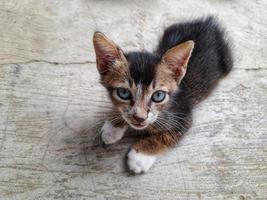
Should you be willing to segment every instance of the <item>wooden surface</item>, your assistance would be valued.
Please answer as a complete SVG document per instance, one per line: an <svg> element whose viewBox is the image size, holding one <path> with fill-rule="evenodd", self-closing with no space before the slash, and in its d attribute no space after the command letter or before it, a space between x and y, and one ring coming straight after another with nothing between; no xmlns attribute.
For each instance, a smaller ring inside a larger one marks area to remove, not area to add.
<svg viewBox="0 0 267 200"><path fill-rule="evenodd" d="M213 200L217 199L260 200L267 200L267 47L267 2L263 0L253 1L221 1L217 0L191 1L126 1L52 0L45 1L31 0L1 0L0 5L0 165L0 199L62 199L133 200L142 199L146 200L203 199ZM125 167L124 158L129 147L136 139L129 135L117 144L103 147L98 136L100 126L111 106L104 90L98 82L98 75L96 71L91 40L94 30L100 30L116 41L124 49L153 49L164 27L180 20L210 14L216 14L224 22L235 45L236 68L219 86L209 98L195 109L193 127L186 135L177 148L165 156L161 157L147 174L135 176L131 175Z"/></svg>

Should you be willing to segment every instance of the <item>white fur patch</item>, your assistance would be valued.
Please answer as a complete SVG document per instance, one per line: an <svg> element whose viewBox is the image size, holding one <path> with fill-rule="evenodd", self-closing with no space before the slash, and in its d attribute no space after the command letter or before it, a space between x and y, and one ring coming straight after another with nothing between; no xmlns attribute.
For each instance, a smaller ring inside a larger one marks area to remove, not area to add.
<svg viewBox="0 0 267 200"><path fill-rule="evenodd" d="M135 152L137 151L133 149L132 148L128 154L128 161L127 159L128 166L130 170L137 174L138 173L147 172L156 160L156 156L148 155L144 155L146 154Z"/></svg>
<svg viewBox="0 0 267 200"><path fill-rule="evenodd" d="M148 122L151 123L155 122L157 120L158 114L152 113L154 112L149 112L148 115Z"/></svg>
<svg viewBox="0 0 267 200"><path fill-rule="evenodd" d="M111 144L116 142L122 138L127 128L128 127L122 127L124 128L119 127L115 127L108 121L106 121L101 130L102 132L101 137L104 143L107 144Z"/></svg>

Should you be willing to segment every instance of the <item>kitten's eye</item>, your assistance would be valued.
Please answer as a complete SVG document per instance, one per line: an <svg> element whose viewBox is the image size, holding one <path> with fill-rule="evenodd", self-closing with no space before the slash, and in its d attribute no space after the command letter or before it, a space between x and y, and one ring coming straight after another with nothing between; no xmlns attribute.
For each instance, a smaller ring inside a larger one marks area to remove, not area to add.
<svg viewBox="0 0 267 200"><path fill-rule="evenodd" d="M122 88L117 88L116 91L117 91L117 95L122 99L124 100L128 100L131 99L131 93L128 89Z"/></svg>
<svg viewBox="0 0 267 200"><path fill-rule="evenodd" d="M158 103L164 100L166 96L166 92L161 90L159 90L155 92L152 94L151 100L157 103Z"/></svg>

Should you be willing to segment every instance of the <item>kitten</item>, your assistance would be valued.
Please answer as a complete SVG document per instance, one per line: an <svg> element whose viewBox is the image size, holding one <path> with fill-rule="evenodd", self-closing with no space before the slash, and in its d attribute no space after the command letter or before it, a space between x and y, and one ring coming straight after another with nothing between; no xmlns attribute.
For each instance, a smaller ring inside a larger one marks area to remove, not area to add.
<svg viewBox="0 0 267 200"><path fill-rule="evenodd" d="M194 106L199 102L208 96L219 80L229 73L233 65L232 53L229 45L225 37L224 31L213 17L209 17L184 23L175 24L167 28L162 37L156 50L152 53L143 51L139 52L131 52L125 53L113 42L100 32L95 32L93 40L96 56L97 68L101 77L101 82L109 93L110 98L114 105L114 111L111 118L106 121L102 128L102 139L104 143L109 144L114 143L121 139L128 128L136 130L146 134L146 138L142 139L132 146L128 154L127 162L129 169L136 173L146 172L153 164L158 154L162 153L176 145L183 133L189 129L191 125L191 113Z"/></svg>

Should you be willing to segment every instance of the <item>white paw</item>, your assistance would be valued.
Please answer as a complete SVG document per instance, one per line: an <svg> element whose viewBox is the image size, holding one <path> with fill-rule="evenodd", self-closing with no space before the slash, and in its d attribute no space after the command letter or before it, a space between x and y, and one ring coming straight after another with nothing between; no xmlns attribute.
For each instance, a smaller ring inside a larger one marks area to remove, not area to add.
<svg viewBox="0 0 267 200"><path fill-rule="evenodd" d="M137 151L133 149L132 148L128 154L128 159L127 161L129 169L135 173L138 173L147 172L155 161L156 160L156 156L148 155L144 155L146 154L135 152Z"/></svg>
<svg viewBox="0 0 267 200"><path fill-rule="evenodd" d="M102 133L101 136L102 139L105 144L111 144L116 142L122 138L124 134L125 130L126 132L127 127L119 128L121 127L115 127L108 121L106 121L101 130Z"/></svg>

